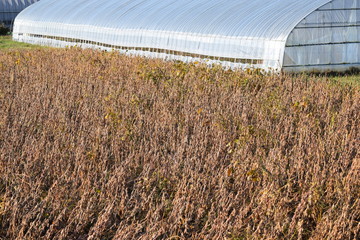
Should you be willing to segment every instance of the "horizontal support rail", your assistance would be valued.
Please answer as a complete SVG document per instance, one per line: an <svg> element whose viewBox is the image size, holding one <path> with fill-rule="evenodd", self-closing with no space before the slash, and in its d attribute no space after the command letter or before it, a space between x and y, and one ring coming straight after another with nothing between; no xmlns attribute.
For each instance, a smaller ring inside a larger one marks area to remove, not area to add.
<svg viewBox="0 0 360 240"><path fill-rule="evenodd" d="M349 41L347 42L334 42L322 43L306 44L290 45L286 45L286 48L295 47L300 47L313 46L330 45L335 45L352 44L360 44L360 41Z"/></svg>
<svg viewBox="0 0 360 240"><path fill-rule="evenodd" d="M360 8L343 8L339 9L341 8L338 8L334 9L319 9L315 11L339 11L343 10L347 11L354 10L360 10Z"/></svg>
<svg viewBox="0 0 360 240"><path fill-rule="evenodd" d="M360 22L353 22L355 23L344 25L337 25L340 24L344 24L342 23L327 23L325 26L325 24L322 26L311 26L310 24L308 25L296 27L293 29L316 29L333 28L337 28L354 27L360 27Z"/></svg>
<svg viewBox="0 0 360 240"><path fill-rule="evenodd" d="M285 68L289 68L306 67L317 67L334 66L342 66L349 65L356 66L360 66L360 62L356 62L354 63L337 63L321 64L314 64L298 65L286 65L282 67Z"/></svg>

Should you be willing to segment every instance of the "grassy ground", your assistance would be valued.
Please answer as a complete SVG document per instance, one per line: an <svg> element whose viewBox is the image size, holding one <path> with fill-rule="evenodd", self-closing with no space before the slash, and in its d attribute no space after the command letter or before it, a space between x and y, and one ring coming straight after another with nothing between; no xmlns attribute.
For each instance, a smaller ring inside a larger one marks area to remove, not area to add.
<svg viewBox="0 0 360 240"><path fill-rule="evenodd" d="M11 35L7 35L5 36L0 36L0 50L4 50L19 49L36 49L41 48L41 46L24 43L13 41Z"/></svg>
<svg viewBox="0 0 360 240"><path fill-rule="evenodd" d="M360 91L357 85L340 83L326 77L276 75L266 76L229 71L217 67L210 69L204 66L127 57L114 53L74 49L44 49L35 51L27 50L0 52L0 239L227 239L231 240L250 239L360 239L360 199Z"/></svg>
<svg viewBox="0 0 360 240"><path fill-rule="evenodd" d="M348 74L350 75L340 76L333 76L328 78L332 80L332 81L343 84L348 84L356 86L360 86L360 74Z"/></svg>

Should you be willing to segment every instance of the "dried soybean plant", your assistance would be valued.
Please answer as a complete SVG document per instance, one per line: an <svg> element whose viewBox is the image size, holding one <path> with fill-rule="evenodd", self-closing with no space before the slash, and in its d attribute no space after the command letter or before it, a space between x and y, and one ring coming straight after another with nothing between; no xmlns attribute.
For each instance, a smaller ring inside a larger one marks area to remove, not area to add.
<svg viewBox="0 0 360 240"><path fill-rule="evenodd" d="M359 181L360 177L359 131L360 121L360 95L358 86L337 83L324 77L273 75L226 70L216 66L209 68L201 64L188 64L122 56L118 54L72 48L63 50L47 49L0 52L0 239L272 239L358 239L360 227Z"/></svg>

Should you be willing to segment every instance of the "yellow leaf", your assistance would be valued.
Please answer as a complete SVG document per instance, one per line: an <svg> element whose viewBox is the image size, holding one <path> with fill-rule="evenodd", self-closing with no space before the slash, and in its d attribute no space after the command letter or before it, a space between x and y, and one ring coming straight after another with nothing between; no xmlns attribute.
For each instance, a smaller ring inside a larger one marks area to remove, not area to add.
<svg viewBox="0 0 360 240"><path fill-rule="evenodd" d="M231 168L228 168L227 173L228 178L229 177L233 174L234 170L233 167L229 167Z"/></svg>

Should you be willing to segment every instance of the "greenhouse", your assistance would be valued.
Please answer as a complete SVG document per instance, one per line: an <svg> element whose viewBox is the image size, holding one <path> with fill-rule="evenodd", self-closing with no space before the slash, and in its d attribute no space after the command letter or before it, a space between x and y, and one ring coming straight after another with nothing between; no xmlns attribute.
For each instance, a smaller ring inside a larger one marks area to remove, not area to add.
<svg viewBox="0 0 360 240"><path fill-rule="evenodd" d="M15 20L13 38L18 41L58 47L72 46L76 45L85 48L97 48L105 50L117 50L126 54L189 62L196 61L203 61L210 65L216 63L232 68L258 68L267 70L296 72L301 71L341 71L360 66L360 0L191 0L109 0L105 1L93 0L43 0L22 11Z"/></svg>
<svg viewBox="0 0 360 240"><path fill-rule="evenodd" d="M40 0L0 0L0 24L2 23L3 24L7 27L11 28L15 18L21 11L30 5Z"/></svg>

